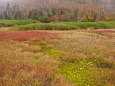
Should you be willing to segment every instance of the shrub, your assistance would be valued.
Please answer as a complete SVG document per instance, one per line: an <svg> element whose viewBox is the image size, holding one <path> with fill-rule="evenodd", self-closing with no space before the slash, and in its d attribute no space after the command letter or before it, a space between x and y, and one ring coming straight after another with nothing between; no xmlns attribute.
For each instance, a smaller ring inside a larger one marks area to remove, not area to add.
<svg viewBox="0 0 115 86"><path fill-rule="evenodd" d="M71 30L78 29L78 27L70 25L63 24L53 23L47 23L49 24L45 23L37 23L35 24L31 24L18 26L14 27L15 28L19 30Z"/></svg>
<svg viewBox="0 0 115 86"><path fill-rule="evenodd" d="M11 23L0 23L0 27L10 27L15 25Z"/></svg>
<svg viewBox="0 0 115 86"><path fill-rule="evenodd" d="M29 19L30 20L0 20L0 26L2 27L6 26L5 27L18 25L24 25L33 23L37 23L38 21L37 20L33 20Z"/></svg>
<svg viewBox="0 0 115 86"><path fill-rule="evenodd" d="M95 25L95 29L104 28L112 28L113 27L110 23L104 22L99 22Z"/></svg>
<svg viewBox="0 0 115 86"><path fill-rule="evenodd" d="M115 28L115 22L107 22L104 21L100 22L59 22L65 24L79 27L83 29L83 28L86 29L91 27L92 28L98 29L103 28Z"/></svg>
<svg viewBox="0 0 115 86"><path fill-rule="evenodd" d="M105 22L101 21L103 22L58 22L44 23L37 23L24 25L16 26L15 29L22 30L74 30L79 28L84 29L90 28L93 29L98 29L103 28L101 29L108 28L115 28L115 22Z"/></svg>
<svg viewBox="0 0 115 86"><path fill-rule="evenodd" d="M41 16L39 19L40 22L47 23L51 22L51 20L46 16Z"/></svg>

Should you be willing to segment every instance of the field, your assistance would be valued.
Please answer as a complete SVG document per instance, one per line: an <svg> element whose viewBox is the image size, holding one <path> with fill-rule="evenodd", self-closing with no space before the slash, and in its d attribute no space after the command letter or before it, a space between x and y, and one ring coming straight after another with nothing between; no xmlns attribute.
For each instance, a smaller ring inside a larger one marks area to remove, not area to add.
<svg viewBox="0 0 115 86"><path fill-rule="evenodd" d="M79 23L75 22L61 22L41 23L37 21L31 20L21 20L25 22L18 23L20 20L15 21L13 20L1 20L0 22L1 26L0 31L0 86L115 86L115 28L115 22L83 22ZM12 25L6 25L9 24L12 23ZM109 28L110 29L105 29L105 28Z"/></svg>
<svg viewBox="0 0 115 86"><path fill-rule="evenodd" d="M0 27L13 27L13 30L69 30L84 29L88 29L86 28L95 29L104 29L115 28L115 21L106 21L92 22L54 22L46 23L42 23L36 20L31 20L32 19L28 20L0 20Z"/></svg>

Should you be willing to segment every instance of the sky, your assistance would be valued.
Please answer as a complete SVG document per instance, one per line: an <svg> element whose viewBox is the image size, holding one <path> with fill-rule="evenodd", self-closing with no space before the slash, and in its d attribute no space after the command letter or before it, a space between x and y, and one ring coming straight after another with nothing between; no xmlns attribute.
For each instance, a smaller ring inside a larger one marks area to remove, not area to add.
<svg viewBox="0 0 115 86"><path fill-rule="evenodd" d="M9 0L0 0L1 1L11 1Z"/></svg>

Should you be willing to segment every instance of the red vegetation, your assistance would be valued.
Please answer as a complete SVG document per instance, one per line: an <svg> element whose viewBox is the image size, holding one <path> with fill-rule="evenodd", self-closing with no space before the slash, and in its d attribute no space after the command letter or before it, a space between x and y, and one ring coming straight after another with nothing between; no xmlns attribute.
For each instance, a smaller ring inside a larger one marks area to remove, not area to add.
<svg viewBox="0 0 115 86"><path fill-rule="evenodd" d="M115 34L106 34L106 36L111 38L114 37L115 37Z"/></svg>
<svg viewBox="0 0 115 86"><path fill-rule="evenodd" d="M115 31L113 30L99 30L95 32L102 33L104 34L102 35L104 35L111 38L114 37L115 37L115 33L114 35Z"/></svg>
<svg viewBox="0 0 115 86"><path fill-rule="evenodd" d="M68 19L70 17L66 15L56 15L48 18L51 19L53 21L63 21L64 19Z"/></svg>
<svg viewBox="0 0 115 86"><path fill-rule="evenodd" d="M34 40L32 39L37 40L49 38L52 38L50 39L55 38L57 37L56 34L57 33L53 33L44 31L11 31L7 32L3 31L4 32L0 32L0 40L10 40L23 41Z"/></svg>
<svg viewBox="0 0 115 86"><path fill-rule="evenodd" d="M34 83L34 80L38 80L38 81L42 79L42 81L43 79L45 83L47 80L48 75L48 71L47 71L42 68L38 66L31 65L27 64L24 64L19 62L15 63L17 62L13 63L9 62L3 62L5 63L1 62L0 65L0 77L6 76L6 75L10 77L12 79L17 79L18 78L19 79L18 84L22 83L20 84L26 84L30 82L33 82L30 80L33 80ZM34 71L33 75L31 76L34 77L34 79L28 78L30 77L22 79L23 77L24 76L20 73L23 71L24 72L25 70L26 74L30 73ZM9 79L5 80L4 79L0 79L0 85L1 85L6 83L11 81ZM44 76L44 80L43 78Z"/></svg>
<svg viewBox="0 0 115 86"><path fill-rule="evenodd" d="M110 32L115 33L115 31L111 30L102 30L98 31L95 32L109 32L112 33Z"/></svg>

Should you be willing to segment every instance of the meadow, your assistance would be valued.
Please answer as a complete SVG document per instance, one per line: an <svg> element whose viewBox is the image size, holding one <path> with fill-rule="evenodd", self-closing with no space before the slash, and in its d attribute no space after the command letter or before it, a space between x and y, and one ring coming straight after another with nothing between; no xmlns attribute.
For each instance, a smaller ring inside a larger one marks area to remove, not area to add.
<svg viewBox="0 0 115 86"><path fill-rule="evenodd" d="M14 24L10 26L5 25L1 25L0 32L0 86L114 86L115 84L115 28L115 22L79 22L81 23L75 22L60 22L42 23L38 21L30 20L26 23L24 22L28 20L15 20L17 21L9 20L0 20L0 24L3 23L7 24L10 23Z"/></svg>
<svg viewBox="0 0 115 86"><path fill-rule="evenodd" d="M93 29L99 29L103 28L104 29L111 28L115 28L115 22L114 21L108 22L103 21L99 22L58 22L44 23L37 23L24 25L18 26L13 27L18 30L69 30L84 29L90 28Z"/></svg>
<svg viewBox="0 0 115 86"><path fill-rule="evenodd" d="M115 28L115 21L106 21L92 22L57 22L43 23L36 20L28 19L30 20L0 20L0 27L13 27L13 30L69 30L84 29L88 29L86 28L95 29L104 29Z"/></svg>

